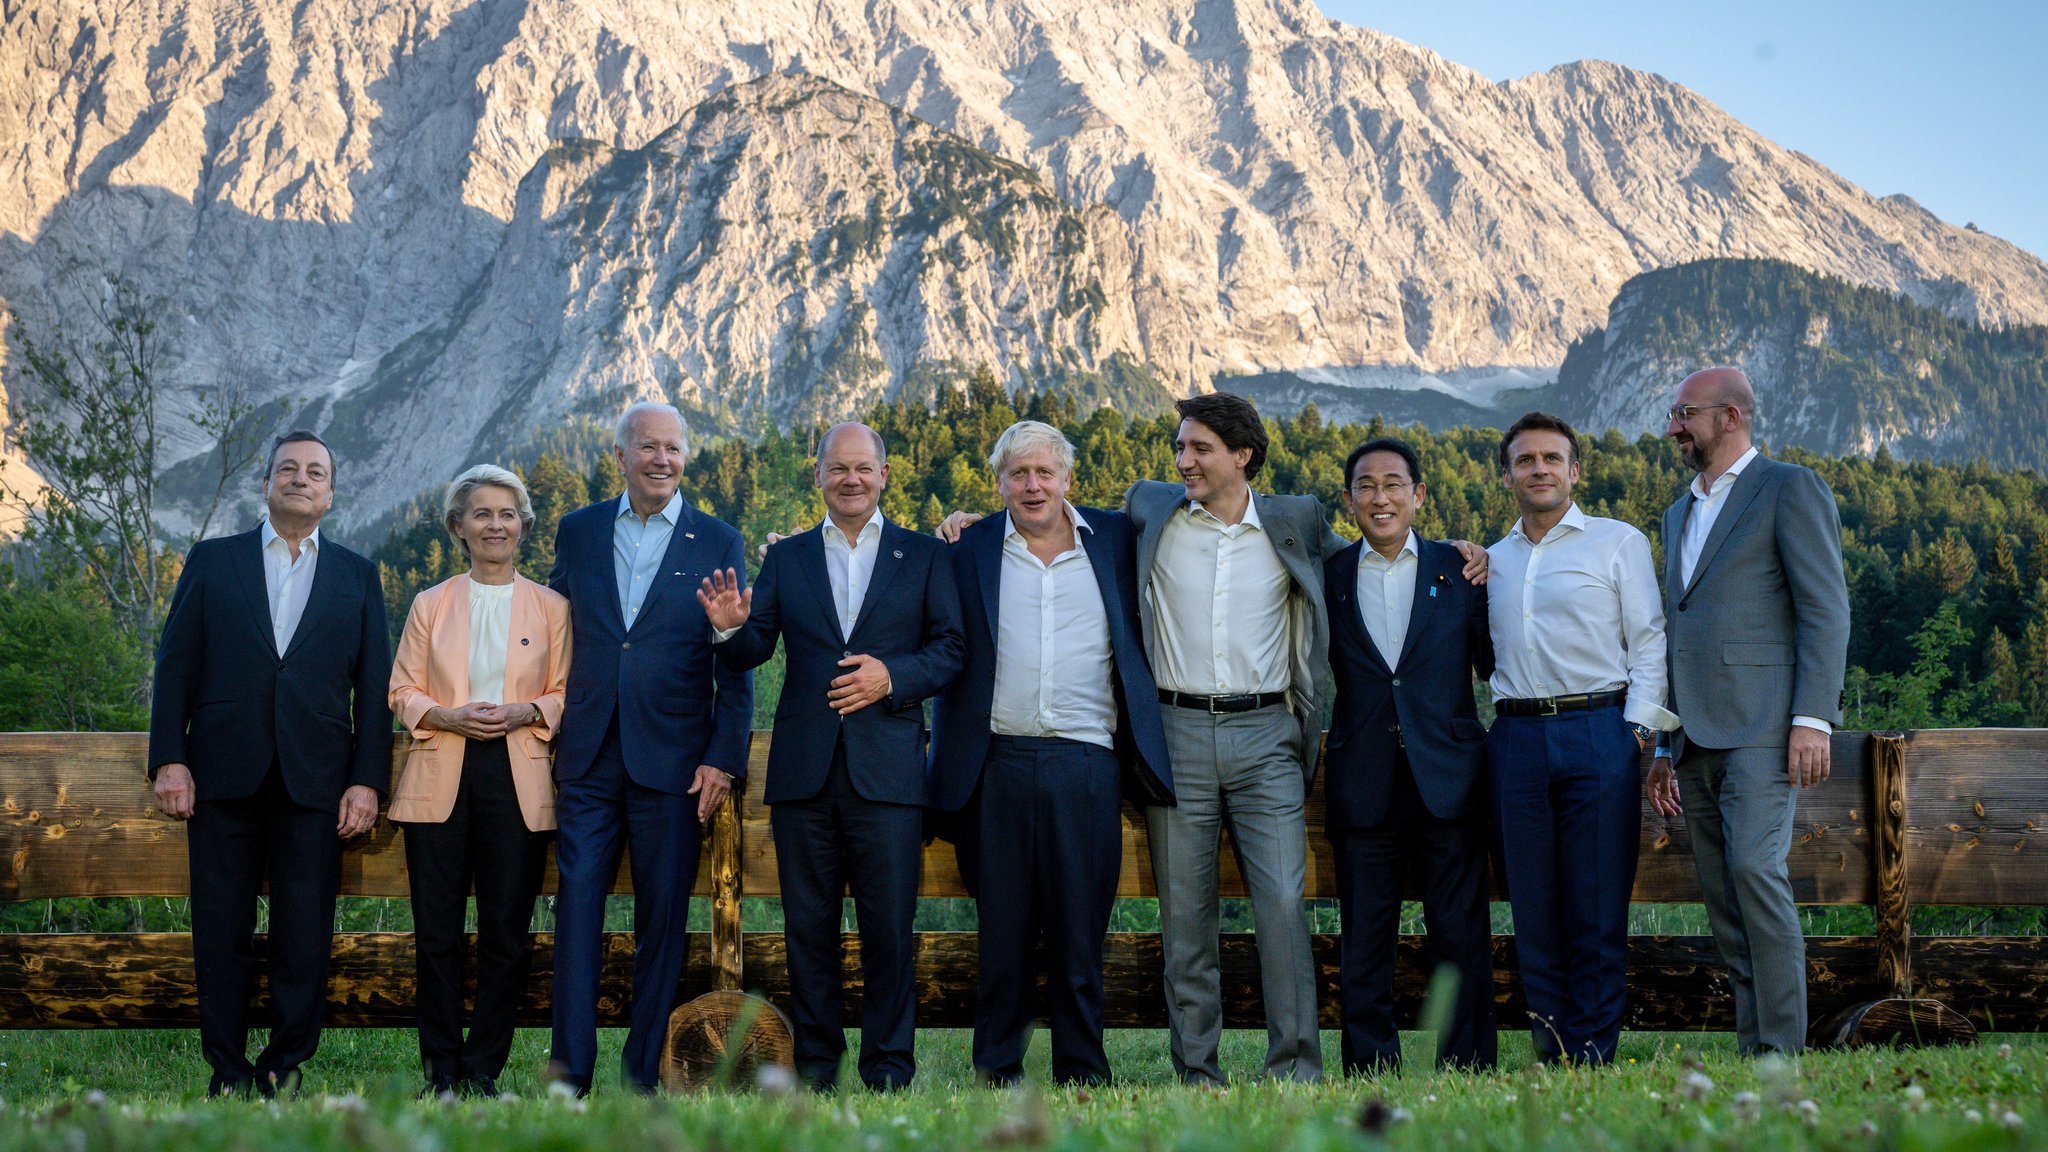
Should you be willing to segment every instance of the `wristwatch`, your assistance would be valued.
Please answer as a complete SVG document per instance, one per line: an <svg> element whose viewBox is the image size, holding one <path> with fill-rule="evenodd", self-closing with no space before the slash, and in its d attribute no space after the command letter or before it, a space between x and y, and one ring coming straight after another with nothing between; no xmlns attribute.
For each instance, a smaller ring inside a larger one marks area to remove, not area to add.
<svg viewBox="0 0 2048 1152"><path fill-rule="evenodd" d="M1657 735L1655 731L1647 726L1639 723L1630 722L1628 725L1640 746L1649 747L1653 745Z"/></svg>

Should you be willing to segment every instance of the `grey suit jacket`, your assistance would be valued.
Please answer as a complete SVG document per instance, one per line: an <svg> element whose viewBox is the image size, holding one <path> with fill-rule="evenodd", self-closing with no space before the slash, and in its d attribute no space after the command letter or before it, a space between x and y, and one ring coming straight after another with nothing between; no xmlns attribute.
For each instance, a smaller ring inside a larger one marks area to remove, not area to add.
<svg viewBox="0 0 2048 1152"><path fill-rule="evenodd" d="M1329 637L1323 590L1323 561L1350 543L1330 529L1323 504L1316 497L1254 494L1260 520L1292 582L1288 609L1291 661L1290 706L1302 730L1301 752L1303 776L1312 782L1320 759L1321 711L1320 681L1327 664ZM1126 494L1125 510L1138 530L1137 571L1141 622L1147 653L1154 651L1155 619L1151 575L1164 525L1188 500L1184 486L1140 479Z"/></svg>
<svg viewBox="0 0 2048 1152"><path fill-rule="evenodd" d="M1681 717L1682 739L1710 748L1785 746L1792 716L1805 715L1840 724L1850 616L1836 503L1824 480L1807 468L1757 455L1735 481L1703 547L1689 584L1681 583L1681 544L1694 500L1688 487L1662 519L1667 572L1665 609L1671 709Z"/></svg>

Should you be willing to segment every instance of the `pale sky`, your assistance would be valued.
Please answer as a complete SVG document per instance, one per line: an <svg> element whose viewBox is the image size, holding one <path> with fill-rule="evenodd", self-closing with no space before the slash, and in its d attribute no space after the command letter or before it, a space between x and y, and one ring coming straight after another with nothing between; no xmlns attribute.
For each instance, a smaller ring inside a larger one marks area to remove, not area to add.
<svg viewBox="0 0 2048 1152"><path fill-rule="evenodd" d="M1660 74L1697 92L1778 144L1806 153L1878 197L1903 192L1954 225L1970 223L2048 259L2048 4L2037 0L1967 0L1943 5L1886 0L1740 0L1684 6L1648 0L1551 0L1539 4L1499 0L1316 0L1326 15L1423 46L1498 81L1581 59L1603 59Z"/></svg>

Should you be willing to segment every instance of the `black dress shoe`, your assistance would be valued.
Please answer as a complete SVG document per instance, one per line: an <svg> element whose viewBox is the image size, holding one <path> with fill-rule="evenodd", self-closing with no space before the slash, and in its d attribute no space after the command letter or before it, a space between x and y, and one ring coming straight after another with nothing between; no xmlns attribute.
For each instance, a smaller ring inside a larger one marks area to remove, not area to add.
<svg viewBox="0 0 2048 1152"><path fill-rule="evenodd" d="M492 1077L478 1073L472 1073L459 1082L457 1089L460 1094L470 1097L483 1098L496 1098L501 1093Z"/></svg>
<svg viewBox="0 0 2048 1152"><path fill-rule="evenodd" d="M255 1082L258 1093L266 1099L299 1099L302 1094L303 1077L298 1067L265 1073L259 1072Z"/></svg>
<svg viewBox="0 0 2048 1152"><path fill-rule="evenodd" d="M254 1080L248 1078L226 1079L216 1075L210 1078L205 1097L210 1100L221 1099L243 1099L254 1095L256 1086Z"/></svg>
<svg viewBox="0 0 2048 1152"><path fill-rule="evenodd" d="M423 1101L435 1101L447 1096L453 1096L461 1093L464 1083L448 1075L434 1075L429 1078L426 1084L417 1095L416 1099Z"/></svg>

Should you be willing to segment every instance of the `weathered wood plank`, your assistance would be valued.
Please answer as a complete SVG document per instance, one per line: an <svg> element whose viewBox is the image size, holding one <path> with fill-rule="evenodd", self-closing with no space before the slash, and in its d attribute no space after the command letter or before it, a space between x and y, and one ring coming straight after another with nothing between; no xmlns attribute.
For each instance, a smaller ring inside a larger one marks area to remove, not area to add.
<svg viewBox="0 0 2048 1152"><path fill-rule="evenodd" d="M1909 817L1905 847L1911 863L1907 894L1913 904L2038 905L2048 900L2048 729L1951 729L1908 732L1905 759Z"/></svg>
<svg viewBox="0 0 2048 1152"><path fill-rule="evenodd" d="M0 1028L193 1027L196 1021L189 937L178 934L44 934L0 936ZM2048 1031L2048 937L1966 938L1935 937L1918 940L1917 991L1938 997L1983 1030ZM1732 1027L1732 1004L1713 944L1705 937L1632 937L1628 1028L1646 1030L1724 1030ZM328 1019L330 1026L410 1027L414 989L412 939L405 933L350 933L337 936ZM919 1026L971 1027L978 944L969 933L921 933L918 937ZM1106 941L1106 1019L1111 1027L1164 1027L1158 936L1119 932ZM1883 995L1874 937L1810 938L1809 985L1814 1015ZM1222 939L1222 990L1229 1027L1263 1027L1254 937L1233 934ZM631 935L612 932L605 940L598 1019L605 1026L623 1026L631 976ZM750 933L745 940L747 987L787 1005L786 951L779 933ZM1428 983L1420 937L1403 936L1397 973L1397 1008L1404 1027L1413 1027ZM517 1018L524 1027L547 1025L553 936L537 933L534 970ZM1524 1012L1510 964L1512 936L1495 937L1495 994L1503 1028L1519 1028ZM1314 937L1323 1027L1337 1025L1336 937ZM709 935L693 934L680 994L685 1000L712 990ZM859 984L857 937L848 934L848 1020L857 1019Z"/></svg>

